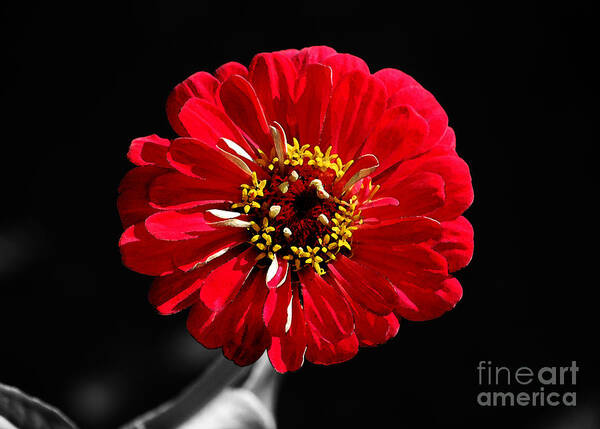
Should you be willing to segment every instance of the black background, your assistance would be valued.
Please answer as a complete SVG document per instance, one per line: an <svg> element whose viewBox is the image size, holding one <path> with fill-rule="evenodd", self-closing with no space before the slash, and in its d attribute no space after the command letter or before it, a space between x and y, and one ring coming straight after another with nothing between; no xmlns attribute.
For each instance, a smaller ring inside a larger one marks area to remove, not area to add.
<svg viewBox="0 0 600 429"><path fill-rule="evenodd" d="M594 276L596 251L589 251L597 226L596 193L585 188L595 180L592 153L597 137L590 114L593 98L585 78L589 73L583 58L598 55L583 18L592 13L587 6L574 3L551 10L534 3L443 2L426 4L351 0L344 2L186 2L180 0L159 2L8 3L1 4L2 71L0 269L0 382L14 385L61 408L84 428L115 427L169 398L191 381L217 352L204 350L185 333L185 315L158 317L145 299L151 279L122 267L117 244L121 229L116 208L117 185L130 166L125 157L130 139L152 133L172 137L163 107L170 88L197 70L211 71L231 59L248 64L254 53L322 44L363 57L373 70L395 66L411 75L437 96L457 134L457 151L471 165L476 201L466 214L476 229L476 251L471 265L458 274L465 296L454 311L435 321L403 324L398 336L380 348L362 350L352 361L328 368L307 364L301 371L284 377L276 414L280 427L463 427L469 424L492 427L599 428L598 327L593 293L599 286ZM578 407L483 408L478 405L477 363L482 360L512 367L579 364Z"/></svg>

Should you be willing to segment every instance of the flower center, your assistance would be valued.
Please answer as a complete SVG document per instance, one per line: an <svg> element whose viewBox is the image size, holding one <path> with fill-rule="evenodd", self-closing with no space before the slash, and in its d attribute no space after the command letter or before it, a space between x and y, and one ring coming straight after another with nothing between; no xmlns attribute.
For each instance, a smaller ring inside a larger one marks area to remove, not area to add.
<svg viewBox="0 0 600 429"><path fill-rule="evenodd" d="M259 163L271 174L269 179L258 181L256 173L252 173L252 184L241 184L242 193L240 202L232 205L232 209L240 209L251 216L251 225L248 229L251 243L260 251L258 259L268 258L272 260L276 254L291 262L293 270L299 270L305 266L311 266L319 274L324 274L327 262L334 260L339 252L351 253L352 233L362 221L360 211L356 211L356 196L345 200L342 195L334 195L334 185L345 173L352 163L343 164L337 154L331 154L331 146L324 154L317 145L312 148L308 145L301 146L294 137L292 145L288 145L283 163L275 155L270 158L264 157Z"/></svg>

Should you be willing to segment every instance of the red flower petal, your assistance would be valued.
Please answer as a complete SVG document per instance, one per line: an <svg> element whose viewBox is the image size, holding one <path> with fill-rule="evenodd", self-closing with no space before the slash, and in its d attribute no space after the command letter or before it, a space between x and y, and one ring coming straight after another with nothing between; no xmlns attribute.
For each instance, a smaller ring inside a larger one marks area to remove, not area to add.
<svg viewBox="0 0 600 429"><path fill-rule="evenodd" d="M222 182L223 186L229 185L231 187L239 189L240 184L245 183L249 180L249 169L245 171L226 157L222 150L214 148L200 141L189 138L179 138L174 140L170 148L167 156L171 166L186 175L197 178L213 179Z"/></svg>
<svg viewBox="0 0 600 429"><path fill-rule="evenodd" d="M245 79L238 75L231 76L222 84L220 92L220 99L226 112L238 127L251 139L253 143L265 153L269 154L272 144L269 127L266 116L255 91L250 83Z"/></svg>
<svg viewBox="0 0 600 429"><path fill-rule="evenodd" d="M467 219L462 216L452 221L442 222L442 236L440 241L433 249L442 254L448 261L449 272L453 272L459 270L467 265L470 261L472 257L474 248L474 233L473 228Z"/></svg>
<svg viewBox="0 0 600 429"><path fill-rule="evenodd" d="M347 74L356 71L360 72L365 75L370 75L369 68L365 61L360 58L350 54L337 54L326 57L321 63L332 68L333 74L333 83L335 87L342 78Z"/></svg>
<svg viewBox="0 0 600 429"><path fill-rule="evenodd" d="M179 210L193 208L202 205L212 205L225 202L237 201L240 197L240 190L232 187L217 180L211 180L199 179L183 175L177 172L173 172L158 176L150 183L148 194L152 207L163 209Z"/></svg>
<svg viewBox="0 0 600 429"><path fill-rule="evenodd" d="M178 269L186 271L204 262L227 249L238 245L245 239L240 240L240 236L235 236L242 231L233 227L219 235L211 235L212 241L205 238L180 241L165 241L157 239L148 232L142 222L128 228L122 235L119 243L123 264L129 268L140 273L155 276L160 276L169 274Z"/></svg>
<svg viewBox="0 0 600 429"><path fill-rule="evenodd" d="M473 201L473 188L471 182L471 178L468 166L463 160L457 157L438 157L424 163L422 168L431 171L436 172L444 178L446 199L444 205L428 214L430 216L440 220L447 220L452 219L463 213L469 207Z"/></svg>
<svg viewBox="0 0 600 429"><path fill-rule="evenodd" d="M270 122L275 121L279 123L284 129L287 135L291 134L288 125L291 114L293 98L297 72L290 58L280 53L263 53L254 57L249 69L249 80L254 88L266 115Z"/></svg>
<svg viewBox="0 0 600 429"><path fill-rule="evenodd" d="M178 271L172 274L156 278L153 283L148 296L150 303L156 308L159 313L164 315L176 313L192 305L199 300L198 292L208 274L225 262L237 256L241 252L237 249L234 249L198 268L189 272L184 272Z"/></svg>
<svg viewBox="0 0 600 429"><path fill-rule="evenodd" d="M261 311L266 298L267 290L265 283L264 272L257 272L251 281L247 282L238 296L230 305L228 317L235 320L228 343L223 344L223 354L229 359L242 366L248 365L256 361L270 345L271 338L264 324Z"/></svg>
<svg viewBox="0 0 600 429"><path fill-rule="evenodd" d="M179 118L186 130L188 135L205 143L212 147L216 147L218 142L221 138L226 138L235 142L250 155L254 155L254 150L246 141L238 129L228 116L221 110L205 100L193 98L186 102L179 114Z"/></svg>
<svg viewBox="0 0 600 429"><path fill-rule="evenodd" d="M215 348L220 347L228 340L230 329L229 327L233 320L222 316L224 312L218 312L212 311L204 306L201 301L197 301L192 307L188 315L186 326L189 332L199 343L208 348Z"/></svg>
<svg viewBox="0 0 600 429"><path fill-rule="evenodd" d="M255 265L256 250L251 247L236 257L214 270L207 278L200 292L200 297L204 305L208 308L214 311L218 311L224 308L237 294L251 272Z"/></svg>
<svg viewBox="0 0 600 429"><path fill-rule="evenodd" d="M304 307L304 312L306 320L314 334L332 342L336 342L349 335L353 329L353 322L352 315L347 303L340 293L333 287L325 282L314 270L300 270L298 273L302 286L302 291Z"/></svg>
<svg viewBox="0 0 600 429"><path fill-rule="evenodd" d="M390 68L384 68L373 74L375 77L382 81L386 88L388 96L395 94L400 89L411 86L420 86L417 81L407 74L399 70Z"/></svg>
<svg viewBox="0 0 600 429"><path fill-rule="evenodd" d="M318 63L322 63L325 59L337 53L334 49L326 46L315 46L311 47L308 47L301 50L298 53L293 59L293 61L296 66L299 71L310 64Z"/></svg>
<svg viewBox="0 0 600 429"><path fill-rule="evenodd" d="M413 85L401 89L390 95L388 102L388 107L390 108L401 105L408 105L415 109L421 116L427 120L429 127L429 133L422 144L427 147L431 147L440 140L446 129L448 124L448 117L433 95L419 85Z"/></svg>
<svg viewBox="0 0 600 429"><path fill-rule="evenodd" d="M447 261L443 256L422 244L405 245L391 248L380 245L376 246L363 244L353 246L353 261L369 266L385 276L396 286L402 282L409 282L423 288L435 289L441 287L440 284L448 275Z"/></svg>
<svg viewBox="0 0 600 429"><path fill-rule="evenodd" d="M443 149L447 151L448 153L453 152L455 153L456 143L456 139L454 131L451 127L447 127L445 132L440 141L436 144L435 148Z"/></svg>
<svg viewBox="0 0 600 429"><path fill-rule="evenodd" d="M287 276L284 284L277 288L270 288L267 296L263 310L263 318L270 333L274 336L283 336L286 332L286 325L288 321L288 308L291 304L292 297L291 276Z"/></svg>
<svg viewBox="0 0 600 429"><path fill-rule="evenodd" d="M390 339L396 336L399 329L400 323L397 317L392 313L382 316L365 310L350 302L353 308L355 324L355 332L361 346L374 346L386 343Z"/></svg>
<svg viewBox="0 0 600 429"><path fill-rule="evenodd" d="M352 298L344 289L340 289L351 307L355 324L355 333L359 341L359 344L363 346L372 346L385 343L397 334L399 327L399 319L391 312L381 315L370 311L363 306L357 301ZM395 307L400 303L397 296L394 300L396 302Z"/></svg>
<svg viewBox="0 0 600 429"><path fill-rule="evenodd" d="M403 318L414 321L421 321L433 319L439 317L446 312L452 309L462 297L462 288L459 282L454 278L447 278L437 290L425 289L409 283L402 283L397 285L400 292L400 305L396 311Z"/></svg>
<svg viewBox="0 0 600 429"><path fill-rule="evenodd" d="M357 182L371 174L379 167L379 160L373 154L365 154L356 159L341 178L335 183L334 188L335 193L343 194L354 186Z"/></svg>
<svg viewBox="0 0 600 429"><path fill-rule="evenodd" d="M289 328L280 335L272 337L268 353L269 358L273 366L278 372L283 373L289 371L294 371L300 368L304 361L304 355L306 350L305 323L304 315L297 289L293 293L289 314L286 306L286 319L289 324L284 325ZM292 318L289 321L288 317Z"/></svg>
<svg viewBox="0 0 600 429"><path fill-rule="evenodd" d="M433 154L426 153L412 160L403 162L382 184L381 195L401 196L395 185L416 171L435 173L444 179L445 205L425 214L441 221L454 219L465 211L473 201L473 191L469 169L466 163L456 155L449 155L437 156Z"/></svg>
<svg viewBox="0 0 600 429"><path fill-rule="evenodd" d="M295 58L299 53L300 51L296 49L287 49L274 52L285 56L291 59Z"/></svg>
<svg viewBox="0 0 600 429"><path fill-rule="evenodd" d="M233 75L239 75L244 78L248 78L248 69L243 65L237 62L229 62L224 64L215 70L215 75L219 81L223 82Z"/></svg>
<svg viewBox="0 0 600 429"><path fill-rule="evenodd" d="M342 255L339 255L334 264L330 264L329 268L331 273L331 277L335 280L338 286L343 289L348 296L372 312L380 315L384 315L388 314L397 306L398 298L396 290L392 284L385 278L372 270L358 264Z"/></svg>
<svg viewBox="0 0 600 429"><path fill-rule="evenodd" d="M394 247L419 243L431 240L439 240L442 229L440 223L430 218L424 217L405 217L397 219L390 220L380 225L373 225L365 224L360 226L358 230L354 232L353 236L354 242L359 247L364 244L371 246Z"/></svg>
<svg viewBox="0 0 600 429"><path fill-rule="evenodd" d="M245 240L240 241L243 230L239 228L226 228L223 234L209 234L197 239L174 242L179 243L172 256L173 263L176 268L182 271L187 271L195 269L199 264L202 264L219 255L245 242Z"/></svg>
<svg viewBox="0 0 600 429"><path fill-rule="evenodd" d="M394 185L386 186L385 193L396 196L398 203L398 207L395 212L397 217L406 216L418 216L427 214L443 206L445 199L445 186L444 179L439 174L423 171L417 171L400 181Z"/></svg>
<svg viewBox="0 0 600 429"><path fill-rule="evenodd" d="M127 156L130 161L135 164L140 166L153 165L168 168L169 166L166 156L170 145L170 141L154 134L147 136L134 139L131 144Z"/></svg>
<svg viewBox="0 0 600 429"><path fill-rule="evenodd" d="M360 207L363 221L365 225L370 225L379 224L387 220L398 218L398 207L399 203L395 198L389 197L384 197L378 199L372 200Z"/></svg>
<svg viewBox="0 0 600 429"><path fill-rule="evenodd" d="M425 145L424 141L429 131L427 122L410 106L398 106L386 111L376 125L362 150L362 153L371 153L376 155L381 162L378 173L382 172L391 166L400 161L411 158L426 151L430 148Z"/></svg>
<svg viewBox="0 0 600 429"><path fill-rule="evenodd" d="M150 205L149 200L149 187L153 180L162 175L166 174L168 170L161 168L152 166L136 167L129 171L122 180L119 189L119 196L117 200L117 206L124 229L143 220L158 210Z"/></svg>
<svg viewBox="0 0 600 429"><path fill-rule="evenodd" d="M288 261L284 260L283 258L279 258L275 255L268 268L266 274L266 283L267 287L271 289L280 287L283 283L290 275L289 269L289 265Z"/></svg>
<svg viewBox="0 0 600 429"><path fill-rule="evenodd" d="M176 86L167 99L167 115L173 129L181 136L187 136L186 131L178 117L180 110L188 99L195 97L200 98L212 103L215 103L216 92L219 85L219 81L209 73L205 72L199 72L194 74L181 83Z"/></svg>
<svg viewBox="0 0 600 429"><path fill-rule="evenodd" d="M207 221L207 215L202 211L188 212L166 211L162 211L152 215L146 219L145 224L147 230L151 235L160 240L173 241L188 240L198 238L208 241L215 238L237 237L242 241L247 240L247 233L245 228L241 228L217 226L211 221Z"/></svg>
<svg viewBox="0 0 600 429"><path fill-rule="evenodd" d="M384 111L386 95L384 86L380 81L373 77L358 71L354 71L343 76L333 91L324 124L321 140L321 147L326 149L330 144L333 148L333 152L339 154L344 161L353 159L355 154L364 142Z"/></svg>
<svg viewBox="0 0 600 429"><path fill-rule="evenodd" d="M344 362L355 356L358 351L358 339L354 332L338 341L332 343L324 339L314 330L307 330L307 342L306 359L316 364L329 365Z"/></svg>
<svg viewBox="0 0 600 429"><path fill-rule="evenodd" d="M332 73L331 68L318 64L311 64L306 66L303 78L298 85L302 89L297 89L299 95L296 104L296 116L298 135L300 144L312 144L319 141L319 137L321 133L333 86L332 81Z"/></svg>
<svg viewBox="0 0 600 429"><path fill-rule="evenodd" d="M223 347L224 355L240 365L246 365L258 359L269 345L270 338L262 321L260 309L263 305L267 289L264 285L264 274L254 271L246 280L236 296L221 309L214 311L204 306L202 302L197 302L192 308L187 320L187 328L197 341L209 348Z"/></svg>
<svg viewBox="0 0 600 429"><path fill-rule="evenodd" d="M172 272L175 268L172 261L172 255L175 250L177 245L172 242L166 242L158 240L149 234L146 230L143 223L139 223L126 229L120 239L119 244L122 256L122 261L124 265L133 270L146 275L158 276L167 274Z"/></svg>

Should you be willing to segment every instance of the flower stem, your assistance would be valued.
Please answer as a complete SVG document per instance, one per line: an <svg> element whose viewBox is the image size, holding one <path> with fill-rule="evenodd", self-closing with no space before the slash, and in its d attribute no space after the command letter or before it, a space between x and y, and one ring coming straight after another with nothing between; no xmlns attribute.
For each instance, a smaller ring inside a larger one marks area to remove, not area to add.
<svg viewBox="0 0 600 429"><path fill-rule="evenodd" d="M241 367L219 355L215 360L197 380L189 386L178 396L172 400L145 414L123 427L122 429L165 429L178 427L188 420L221 392L226 387L230 386L250 371L251 366Z"/></svg>

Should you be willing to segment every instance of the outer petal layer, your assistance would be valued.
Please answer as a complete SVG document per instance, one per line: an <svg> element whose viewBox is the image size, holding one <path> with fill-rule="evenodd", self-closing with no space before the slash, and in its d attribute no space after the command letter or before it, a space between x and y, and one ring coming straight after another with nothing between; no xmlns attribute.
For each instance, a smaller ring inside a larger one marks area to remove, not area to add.
<svg viewBox="0 0 600 429"><path fill-rule="evenodd" d="M326 148L331 144L334 153L338 153L342 159L353 159L354 155L364 142L372 129L383 113L385 106L386 93L383 85L378 79L359 71L354 71L343 76L334 88L329 105L321 139L321 147Z"/></svg>
<svg viewBox="0 0 600 429"><path fill-rule="evenodd" d="M191 98L198 98L206 100L211 103L215 103L215 96L219 85L219 81L209 73L203 72L199 72L194 74L181 83L176 86L167 99L167 115L172 127L179 135L183 136L187 135L186 129L181 123L179 119L179 113L184 104Z"/></svg>
<svg viewBox="0 0 600 429"><path fill-rule="evenodd" d="M453 308L462 296L462 289L460 284L456 278L449 278L442 283L442 287L435 291L424 289L412 284L406 283L399 283L398 287L401 298L401 302L396 312L400 316L406 319L416 321L422 321L437 318Z"/></svg>
<svg viewBox="0 0 600 429"><path fill-rule="evenodd" d="M341 294L321 277L312 270L302 270L298 272L302 286L302 292L304 300L304 309L306 321L313 336L317 336L333 343L341 340L351 334L353 329L353 322L352 315L347 303Z"/></svg>
<svg viewBox="0 0 600 429"><path fill-rule="evenodd" d="M473 228L467 219L462 216L452 221L447 221L442 223L442 235L441 239L434 249L448 259L448 266L449 272L457 271L466 266L470 261L472 257L474 248L474 235Z"/></svg>

